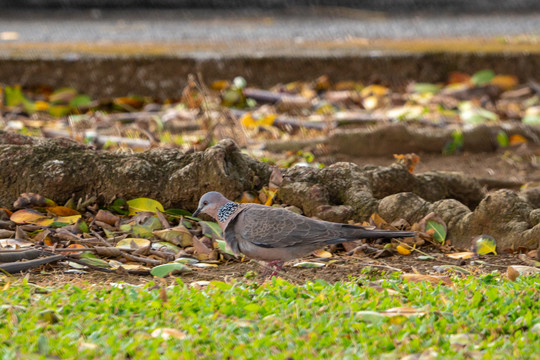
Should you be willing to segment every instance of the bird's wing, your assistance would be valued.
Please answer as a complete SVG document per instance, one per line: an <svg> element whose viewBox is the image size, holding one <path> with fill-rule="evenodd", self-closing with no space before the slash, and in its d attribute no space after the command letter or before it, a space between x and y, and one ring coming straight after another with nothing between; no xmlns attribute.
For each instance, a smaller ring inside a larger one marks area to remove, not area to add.
<svg viewBox="0 0 540 360"><path fill-rule="evenodd" d="M247 241L260 247L273 248L282 248L321 243L334 239L338 239L341 237L339 229L340 224L335 224L312 219L295 213L282 208L277 208L253 204L248 205L232 219L225 230L225 237L232 250L239 251L239 242Z"/></svg>

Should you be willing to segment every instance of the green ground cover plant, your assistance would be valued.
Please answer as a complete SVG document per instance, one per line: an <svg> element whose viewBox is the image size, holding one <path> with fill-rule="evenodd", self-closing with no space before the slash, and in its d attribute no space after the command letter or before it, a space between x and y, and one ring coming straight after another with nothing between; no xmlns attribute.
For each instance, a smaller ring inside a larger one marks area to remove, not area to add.
<svg viewBox="0 0 540 360"><path fill-rule="evenodd" d="M0 358L5 359L224 359L228 358L323 359L353 359L358 358L381 359L416 358L419 354L424 359L538 359L540 352L540 284L538 276L521 276L514 281L507 280L497 272L479 277L454 278L450 285L407 281L395 274L371 275L366 272L361 277L333 284L318 280L298 285L276 278L261 284L247 280L228 283L216 281L185 284L179 278L169 286L163 281L137 286L126 284L65 284L54 287L41 287L22 280L5 279L0 288Z"/></svg>

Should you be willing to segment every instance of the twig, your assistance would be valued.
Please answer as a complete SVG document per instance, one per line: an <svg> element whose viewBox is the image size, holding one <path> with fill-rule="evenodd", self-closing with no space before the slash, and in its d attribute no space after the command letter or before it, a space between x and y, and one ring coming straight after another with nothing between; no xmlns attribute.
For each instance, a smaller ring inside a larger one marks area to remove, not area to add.
<svg viewBox="0 0 540 360"><path fill-rule="evenodd" d="M267 103L274 104L283 101L304 102L308 99L306 97L287 93L282 93L265 90L254 88L246 88L242 90L245 97L254 99L258 102L263 103Z"/></svg>
<svg viewBox="0 0 540 360"><path fill-rule="evenodd" d="M98 252L98 248L58 248L49 251L58 252ZM129 252L135 251L138 249L121 249L114 247L106 246L108 247L100 247L100 249L107 250L119 250Z"/></svg>
<svg viewBox="0 0 540 360"><path fill-rule="evenodd" d="M360 265L366 267L379 267L384 268L397 272L403 272L403 270L398 268L396 268L386 265L380 265L376 264L364 263L354 262L358 265ZM353 257L350 257L355 260L357 260Z"/></svg>
<svg viewBox="0 0 540 360"><path fill-rule="evenodd" d="M109 247L112 245L104 239L100 234L93 230L90 230L91 234L95 236L99 241L108 247Z"/></svg>
<svg viewBox="0 0 540 360"><path fill-rule="evenodd" d="M22 260L27 260L34 259L42 255L40 250L34 249L26 249L22 250L18 249L4 249L0 251L0 263L5 263L14 262Z"/></svg>
<svg viewBox="0 0 540 360"><path fill-rule="evenodd" d="M89 264L79 259L74 258L67 256L63 256L64 259L71 262L86 266L91 269L103 272L110 273L117 273L119 272L115 269L110 269L97 266ZM150 275L150 271L148 270L128 270L124 269L123 272L127 271L128 274L135 275ZM57 256L61 256L63 255L59 255Z"/></svg>
<svg viewBox="0 0 540 360"><path fill-rule="evenodd" d="M163 264L163 262L161 261L143 257L133 255L125 253L122 253L122 256L128 260L140 262L145 263L150 265L154 265L154 266Z"/></svg>
<svg viewBox="0 0 540 360"><path fill-rule="evenodd" d="M28 270L48 263L58 261L64 259L64 255L53 255L44 258L40 258L28 261L21 261L6 263L0 265L0 271L4 271L10 273L16 273Z"/></svg>

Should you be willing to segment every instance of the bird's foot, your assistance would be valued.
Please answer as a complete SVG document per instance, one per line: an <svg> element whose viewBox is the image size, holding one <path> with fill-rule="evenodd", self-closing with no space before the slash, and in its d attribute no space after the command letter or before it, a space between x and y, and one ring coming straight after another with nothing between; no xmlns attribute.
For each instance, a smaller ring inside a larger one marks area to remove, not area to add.
<svg viewBox="0 0 540 360"><path fill-rule="evenodd" d="M280 260L273 260L275 261L268 262L266 265L266 270L264 274L263 275L264 277L268 277L270 279L275 276L276 276L281 272L286 270L284 269L283 268L284 262Z"/></svg>

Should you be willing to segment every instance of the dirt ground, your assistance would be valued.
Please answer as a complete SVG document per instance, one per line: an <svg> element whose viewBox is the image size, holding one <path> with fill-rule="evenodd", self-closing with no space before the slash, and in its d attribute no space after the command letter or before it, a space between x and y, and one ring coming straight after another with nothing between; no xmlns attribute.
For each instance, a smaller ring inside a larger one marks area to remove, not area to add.
<svg viewBox="0 0 540 360"><path fill-rule="evenodd" d="M455 260L446 257L442 254L436 254L431 251L425 250L434 255L435 259L429 260L419 260L416 255L405 256L397 255L377 260L364 256L353 256L333 257L337 261L322 268L299 268L286 263L285 271L277 275L290 282L299 284L318 279L322 279L328 282L345 281L357 278L384 278L389 273L396 271L403 273L416 273L434 275L445 275L454 274L462 276L469 274L479 275L498 271L505 274L508 265L527 265L515 255L506 254L481 256L477 259ZM14 275L15 280L27 277L29 282L42 286L55 286L62 284L69 283L80 286L110 286L111 284L123 282L136 285L145 284L156 279L151 276L143 276L129 275L91 271L85 274L74 274L64 273L63 267L48 265L24 274ZM253 261L243 262L231 262L212 268L196 268L191 272L178 275L170 276L165 279L168 284L175 284L177 278L188 284L200 281L210 281L214 280L228 282L232 280L251 282L255 281L262 282L268 279L263 266Z"/></svg>
<svg viewBox="0 0 540 360"><path fill-rule="evenodd" d="M440 154L428 153L419 153L420 161L415 168L414 173L420 173L431 171L458 171L480 179L494 179L511 181L519 183L536 182L540 181L540 145L524 144L519 146L500 149L494 152L480 153L466 153L444 156ZM387 166L394 162L393 156L353 158L344 155L320 158L325 165L340 161L350 161L362 166L368 165Z"/></svg>

